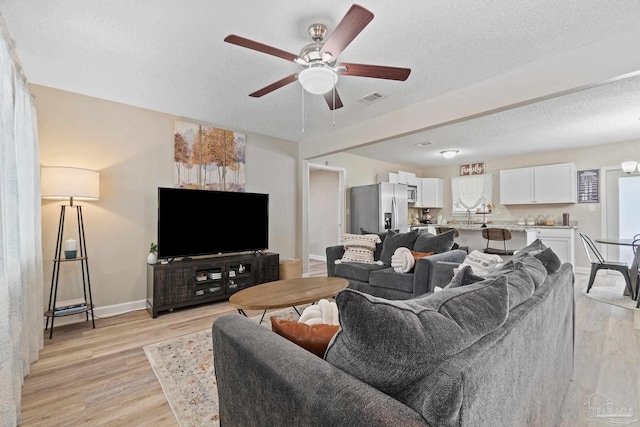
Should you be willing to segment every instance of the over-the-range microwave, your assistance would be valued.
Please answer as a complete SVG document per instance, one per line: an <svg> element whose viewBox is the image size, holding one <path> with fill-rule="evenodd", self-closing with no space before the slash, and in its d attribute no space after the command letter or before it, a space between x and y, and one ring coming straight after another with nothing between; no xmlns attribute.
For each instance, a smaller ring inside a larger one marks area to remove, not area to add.
<svg viewBox="0 0 640 427"><path fill-rule="evenodd" d="M409 185L407 186L408 196L408 202L411 203L415 203L417 200L417 186Z"/></svg>

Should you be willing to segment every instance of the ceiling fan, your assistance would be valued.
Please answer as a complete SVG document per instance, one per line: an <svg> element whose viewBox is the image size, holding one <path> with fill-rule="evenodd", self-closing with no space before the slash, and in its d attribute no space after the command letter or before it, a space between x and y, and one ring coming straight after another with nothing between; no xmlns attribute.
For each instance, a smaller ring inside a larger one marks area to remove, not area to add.
<svg viewBox="0 0 640 427"><path fill-rule="evenodd" d="M412 69L374 65L347 63L336 63L338 57L342 52L369 23L374 17L373 13L359 5L354 4L325 41L327 27L322 24L312 24L308 30L313 42L302 48L299 55L293 54L271 46L236 35L228 35L223 41L292 61L304 67L302 71L292 74L250 94L251 97L261 97L286 85L298 80L306 91L313 94L322 94L331 110L343 107L343 104L335 88L339 75L376 78L403 81L407 79Z"/></svg>

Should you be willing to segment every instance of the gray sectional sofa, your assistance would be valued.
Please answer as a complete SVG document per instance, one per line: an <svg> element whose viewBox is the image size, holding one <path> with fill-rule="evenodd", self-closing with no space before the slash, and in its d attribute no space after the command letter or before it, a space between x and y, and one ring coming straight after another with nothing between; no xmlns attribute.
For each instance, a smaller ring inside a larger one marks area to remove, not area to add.
<svg viewBox="0 0 640 427"><path fill-rule="evenodd" d="M342 258L346 250L342 245L326 247L327 271L328 277L340 277L349 280L349 288L361 291L376 296L396 300L412 299L433 291L436 286L442 287L448 283L452 276L453 267L461 264L467 254L464 250L454 249L454 230L437 236L427 233L420 233L416 230L406 233L398 233L392 232L378 233L381 239L374 253L374 259L383 264L369 264L352 262L334 263ZM434 255L418 259L413 270L406 273L399 273L394 271L390 264L391 257L396 249L401 246L420 252L434 252Z"/></svg>
<svg viewBox="0 0 640 427"><path fill-rule="evenodd" d="M233 314L216 319L212 328L215 370L218 388L221 426L332 426L336 427L375 426L552 426L557 424L573 369L574 329L573 273L571 264L552 266L532 251L518 255L486 279L475 277L465 266L444 291L406 301L391 301L346 288L337 297L341 328L331 341L323 359L244 317Z"/></svg>

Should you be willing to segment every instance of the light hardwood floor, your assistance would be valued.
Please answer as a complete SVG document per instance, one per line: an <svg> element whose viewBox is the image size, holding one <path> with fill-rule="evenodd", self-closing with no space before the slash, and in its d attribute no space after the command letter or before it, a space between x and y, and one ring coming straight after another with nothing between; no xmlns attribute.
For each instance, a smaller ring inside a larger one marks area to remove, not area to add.
<svg viewBox="0 0 640 427"><path fill-rule="evenodd" d="M56 328L52 341L45 335L45 346L24 383L22 401L22 426L178 426L143 350L145 345L209 328L216 317L236 311L225 301L164 314L153 320L145 311L138 311L115 317L96 320L96 329L91 329L88 323L69 325ZM574 377L566 401L562 427L596 425L587 421L591 411L582 403L592 393L599 392L615 402L640 412L638 355L640 355L640 311L625 309L592 300L582 295L580 291L586 287L587 275L576 275L576 340ZM311 261L311 275L325 275L324 263ZM602 280L616 280L605 276Z"/></svg>

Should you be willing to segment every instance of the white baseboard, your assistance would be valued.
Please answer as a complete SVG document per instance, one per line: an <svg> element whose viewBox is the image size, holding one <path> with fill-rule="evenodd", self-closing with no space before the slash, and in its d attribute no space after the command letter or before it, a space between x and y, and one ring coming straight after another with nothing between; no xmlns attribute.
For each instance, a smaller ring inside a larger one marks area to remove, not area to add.
<svg viewBox="0 0 640 427"><path fill-rule="evenodd" d="M590 268L582 267L574 267L574 272L576 273L585 274L589 275L590 273Z"/></svg>
<svg viewBox="0 0 640 427"><path fill-rule="evenodd" d="M309 258L309 259L313 260L322 261L326 262L326 254L325 256L321 255L311 255L310 253Z"/></svg>
<svg viewBox="0 0 640 427"><path fill-rule="evenodd" d="M138 300L129 302L94 308L94 314L96 318L104 318L111 317L133 311L146 309L146 300ZM76 323L85 322L86 318L85 312L73 315L56 317L55 323L55 327ZM43 317L43 328L46 324L47 318Z"/></svg>

